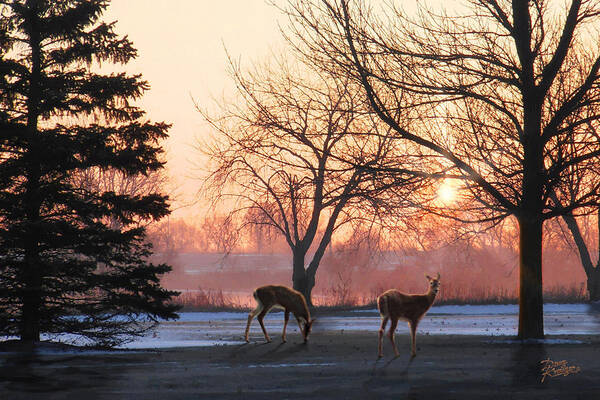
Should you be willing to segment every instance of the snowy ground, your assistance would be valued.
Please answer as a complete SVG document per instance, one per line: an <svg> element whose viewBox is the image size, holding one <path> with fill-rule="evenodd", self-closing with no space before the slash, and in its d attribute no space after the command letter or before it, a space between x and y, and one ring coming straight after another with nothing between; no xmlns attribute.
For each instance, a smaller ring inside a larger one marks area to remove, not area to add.
<svg viewBox="0 0 600 400"><path fill-rule="evenodd" d="M153 334L136 340L122 347L133 349L222 345L242 343L242 338L247 319L247 314L226 312L217 313L196 312L182 313L178 321L163 322ZM470 335L513 336L517 334L518 316L518 305L495 305L473 306L433 306L418 327L419 335ZM593 335L600 334L600 307L583 304L546 304L544 311L545 334L550 335ZM333 315L319 316L313 328L313 336L323 331L368 331L376 332L379 328L380 318L376 310L359 310L342 316ZM265 319L266 328L272 338L276 338L281 334L283 315L279 312L271 312ZM258 323L255 319L251 326L250 336L252 341L263 341L263 336ZM288 333L297 334L299 328L292 318L288 327ZM406 324L400 323L397 330L398 334L404 334L408 332Z"/></svg>
<svg viewBox="0 0 600 400"><path fill-rule="evenodd" d="M121 346L125 349L147 349L242 344L247 317L246 312L186 312L180 314L180 320L162 322L154 332ZM517 335L518 320L518 305L466 305L462 306L433 306L418 326L418 335L473 335L496 336L513 336ZM544 322L546 335L600 335L600 304L545 304L544 309ZM341 315L329 314L317 317L312 334L317 335L321 332L339 331L340 335L347 331L376 332L379 328L381 320L376 309L346 312ZM280 312L273 312L266 315L265 322L267 330L272 338L278 338L281 333L284 315ZM71 344L85 344L72 335L43 336L43 340L59 341ZM256 318L252 323L250 333L251 341L264 341L263 335ZM292 317L288 326L288 334L298 334L298 326ZM397 329L398 334L408 334L407 324L400 322ZM549 338L545 341L551 344L553 339ZM0 341L11 338L0 337Z"/></svg>

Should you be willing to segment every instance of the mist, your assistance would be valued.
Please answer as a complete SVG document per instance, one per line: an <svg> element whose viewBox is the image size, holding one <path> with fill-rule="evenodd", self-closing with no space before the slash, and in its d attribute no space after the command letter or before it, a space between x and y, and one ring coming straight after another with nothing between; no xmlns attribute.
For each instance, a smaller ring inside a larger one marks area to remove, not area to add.
<svg viewBox="0 0 600 400"><path fill-rule="evenodd" d="M428 243L417 246L418 240L403 239L404 247L378 248L367 240L356 243L350 243L338 240L329 246L316 277L313 302L318 306L359 306L373 303L376 297L387 289L396 288L408 293L424 293L427 288L426 274L440 273L442 285L437 303L444 304L516 303L518 298L518 254L511 239L499 236L499 228L470 237L443 243L429 238ZM291 286L292 256L280 238L253 236L245 238L227 252L227 236L221 225L217 230L214 218L197 227L180 220L171 221L167 236L165 225L151 232L150 238L154 240L156 261L169 263L174 269L161 280L165 288L182 291L179 301L189 308L218 306L241 307L248 308L253 306L252 293L256 287L268 284L278 284ZM586 275L572 246L560 232L560 226L555 224L548 230L543 258L544 294L546 302L569 302L584 301L586 294Z"/></svg>

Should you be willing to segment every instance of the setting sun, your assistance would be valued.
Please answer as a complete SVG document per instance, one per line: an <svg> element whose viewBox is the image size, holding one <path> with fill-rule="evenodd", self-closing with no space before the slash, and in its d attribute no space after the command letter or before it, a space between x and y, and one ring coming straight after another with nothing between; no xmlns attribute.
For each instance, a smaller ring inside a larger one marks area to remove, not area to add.
<svg viewBox="0 0 600 400"><path fill-rule="evenodd" d="M455 200L456 196L456 189L450 184L446 182L444 182L439 188L437 192L438 199L444 202L451 202Z"/></svg>

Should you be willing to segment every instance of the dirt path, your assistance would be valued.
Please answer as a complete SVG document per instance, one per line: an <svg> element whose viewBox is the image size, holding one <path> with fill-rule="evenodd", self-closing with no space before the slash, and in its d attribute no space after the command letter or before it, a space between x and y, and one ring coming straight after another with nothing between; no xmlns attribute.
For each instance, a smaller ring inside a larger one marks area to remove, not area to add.
<svg viewBox="0 0 600 400"><path fill-rule="evenodd" d="M600 336L573 336L562 339L579 340L579 344L568 343L535 345L507 343L506 338L471 336L419 336L418 357L409 361L409 336L401 335L396 338L402 355L393 359L389 343L385 343L386 358L376 360L376 337L369 333L330 333L314 335L308 345L301 344L298 335L290 335L286 344L261 342L238 346L203 347L154 351L99 353L65 353L34 355L19 353L0 353L0 399L85 399L308 399L535 399L600 399ZM568 376L547 377L542 383L541 360L566 361L568 367L579 367L580 371Z"/></svg>

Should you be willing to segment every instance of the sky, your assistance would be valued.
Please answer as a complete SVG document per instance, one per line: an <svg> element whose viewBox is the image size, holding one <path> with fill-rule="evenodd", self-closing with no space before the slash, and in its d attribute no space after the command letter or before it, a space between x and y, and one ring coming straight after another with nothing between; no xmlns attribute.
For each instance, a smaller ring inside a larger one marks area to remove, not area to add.
<svg viewBox="0 0 600 400"><path fill-rule="evenodd" d="M170 139L166 142L168 171L172 178L178 200L173 205L175 217L198 213L202 205L186 206L198 198L197 193L200 184L201 168L201 155L195 147L200 139L211 132L194 106L196 102L201 108L211 108L216 100L233 95L233 87L228 74L228 63L225 48L234 59L246 65L268 56L272 48L282 43L277 22L284 21L279 11L264 0L113 0L104 16L106 21L117 21L116 32L128 36L138 50L139 57L123 68L130 73L142 73L152 88L139 102L150 120L171 122Z"/></svg>

